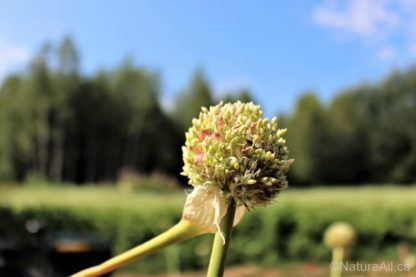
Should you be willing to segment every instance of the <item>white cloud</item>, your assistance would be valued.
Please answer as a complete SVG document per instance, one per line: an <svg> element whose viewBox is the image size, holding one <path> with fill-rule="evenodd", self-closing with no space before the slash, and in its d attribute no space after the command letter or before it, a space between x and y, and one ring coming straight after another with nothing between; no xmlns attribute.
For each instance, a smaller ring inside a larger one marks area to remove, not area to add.
<svg viewBox="0 0 416 277"><path fill-rule="evenodd" d="M377 53L377 56L380 60L385 61L389 61L394 60L394 59L396 56L395 50L392 47L388 46L383 46L385 47L380 48Z"/></svg>
<svg viewBox="0 0 416 277"><path fill-rule="evenodd" d="M29 51L23 47L12 43L7 40L0 38L0 80L9 72L16 69L20 66L28 61L31 55Z"/></svg>
<svg viewBox="0 0 416 277"><path fill-rule="evenodd" d="M410 56L412 51L413 45L416 45L416 0L326 0L316 7L312 12L312 20L317 24L351 36L360 39L367 46L374 50L376 56L382 61L404 60Z"/></svg>
<svg viewBox="0 0 416 277"><path fill-rule="evenodd" d="M389 10L386 1L372 0L351 0L346 2L338 1L329 1L325 4L317 8L313 12L313 18L315 22L321 25L348 31L363 37L370 37L377 36L384 32L389 31L397 27L400 21L400 16L395 11ZM347 4L343 7L342 3L346 3Z"/></svg>

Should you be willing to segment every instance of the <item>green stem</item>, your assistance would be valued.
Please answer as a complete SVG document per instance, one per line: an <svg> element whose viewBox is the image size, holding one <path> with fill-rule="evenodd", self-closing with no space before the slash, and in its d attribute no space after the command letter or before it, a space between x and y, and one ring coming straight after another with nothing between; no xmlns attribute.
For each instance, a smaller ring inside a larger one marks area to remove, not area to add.
<svg viewBox="0 0 416 277"><path fill-rule="evenodd" d="M235 201L232 199L228 207L227 212L221 222L221 230L223 233L224 241L221 235L219 230L215 235L210 261L208 268L207 277L219 277L223 276L228 247L231 239L233 225L236 208Z"/></svg>
<svg viewBox="0 0 416 277"><path fill-rule="evenodd" d="M106 261L101 264L81 271L71 276L73 277L91 277L100 276L116 269L135 259L148 255L164 247L196 236L205 233L200 227L186 220L181 220L180 222L165 232L150 240L140 245L121 254Z"/></svg>
<svg viewBox="0 0 416 277"><path fill-rule="evenodd" d="M331 277L341 277L342 273L342 267L344 251L343 247L338 247L333 249L332 263L331 272Z"/></svg>

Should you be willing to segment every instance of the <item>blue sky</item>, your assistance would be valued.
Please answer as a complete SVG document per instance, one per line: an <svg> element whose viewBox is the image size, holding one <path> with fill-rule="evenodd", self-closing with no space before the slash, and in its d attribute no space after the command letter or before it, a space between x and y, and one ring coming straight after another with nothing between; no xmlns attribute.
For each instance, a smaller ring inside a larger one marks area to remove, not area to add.
<svg viewBox="0 0 416 277"><path fill-rule="evenodd" d="M394 68L406 68L416 59L416 0L330 0L306 1L139 1L18 1L6 0L0 2L0 79L10 72L22 69L45 41L57 42L66 34L72 34L81 53L83 72L90 74L102 67L110 68L118 64L128 55L134 56L136 63L162 72L163 103L169 107L177 92L187 85L194 70L199 66L204 68L216 94L220 95L226 90L249 87L268 115L291 110L298 96L306 90L316 90L324 101L329 101L338 90L365 80L379 80Z"/></svg>

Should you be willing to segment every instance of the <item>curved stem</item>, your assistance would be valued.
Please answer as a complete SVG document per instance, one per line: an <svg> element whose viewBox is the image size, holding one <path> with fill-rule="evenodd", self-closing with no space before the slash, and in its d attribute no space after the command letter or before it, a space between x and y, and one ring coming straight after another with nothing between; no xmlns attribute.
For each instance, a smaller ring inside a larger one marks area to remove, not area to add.
<svg viewBox="0 0 416 277"><path fill-rule="evenodd" d="M70 277L92 277L99 276L112 271L124 265L133 260L150 254L158 250L167 246L196 236L205 233L200 227L186 220L182 219L180 222L165 232L150 240L117 256L110 259L97 266L91 267L74 274Z"/></svg>
<svg viewBox="0 0 416 277"><path fill-rule="evenodd" d="M235 201L232 199L228 207L227 212L223 218L221 222L221 231L217 231L215 235L210 261L208 268L207 277L219 277L223 276L228 247L230 242L231 237L236 207ZM222 230L224 238L223 238L220 233Z"/></svg>

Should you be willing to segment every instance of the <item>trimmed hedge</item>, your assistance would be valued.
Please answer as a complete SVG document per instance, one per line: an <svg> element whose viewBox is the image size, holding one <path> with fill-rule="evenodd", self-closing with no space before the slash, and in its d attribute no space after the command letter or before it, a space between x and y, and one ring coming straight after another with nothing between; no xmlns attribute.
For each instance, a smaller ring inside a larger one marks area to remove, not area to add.
<svg viewBox="0 0 416 277"><path fill-rule="evenodd" d="M416 245L416 187L365 187L363 188L328 188L305 190L292 189L282 193L277 204L248 212L235 230L228 257L229 264L253 263L267 265L290 261L299 261L324 262L330 260L330 251L322 244L322 237L325 229L334 221L348 221L358 232L357 242L351 252L351 259L356 260L370 260L381 257L397 259L397 245L403 242ZM21 241L29 240L22 227L26 220L35 218L47 222L49 232L62 231L96 232L111 242L115 253L121 252L153 237L176 223L180 217L185 194L157 194L148 192L142 195L124 194L111 188L64 188L33 188L20 190L8 189L0 191L0 237L11 236L19 236ZM180 268L184 270L196 269L207 267L213 235L203 235L150 256L131 265L125 270L135 270L143 272L156 272Z"/></svg>

